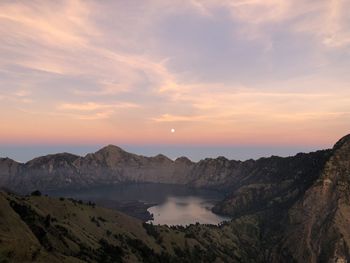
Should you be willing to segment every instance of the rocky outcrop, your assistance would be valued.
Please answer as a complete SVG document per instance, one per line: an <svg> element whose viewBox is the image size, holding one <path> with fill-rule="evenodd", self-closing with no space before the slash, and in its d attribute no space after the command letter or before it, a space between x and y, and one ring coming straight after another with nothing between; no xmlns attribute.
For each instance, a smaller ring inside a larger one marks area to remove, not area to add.
<svg viewBox="0 0 350 263"><path fill-rule="evenodd" d="M334 147L332 155L323 170L321 175L312 186L308 189L303 197L296 202L288 212L288 218L282 246L278 249L285 251L299 262L350 262L350 160L350 136L346 136L339 141Z"/></svg>
<svg viewBox="0 0 350 263"><path fill-rule="evenodd" d="M23 165L15 161L8 158L0 158L0 186L7 186L11 185L12 181L17 175L21 173L22 167Z"/></svg>
<svg viewBox="0 0 350 263"><path fill-rule="evenodd" d="M241 220L248 217L253 217L257 219L256 225L260 232L258 249L265 254L260 261L267 262L309 262L313 263L320 262L350 262L350 134L341 139L332 150L322 151L309 154L299 154L295 157L285 158L266 158L258 160L254 170L237 187L233 187L228 197L213 209L217 212L231 215L234 219Z"/></svg>

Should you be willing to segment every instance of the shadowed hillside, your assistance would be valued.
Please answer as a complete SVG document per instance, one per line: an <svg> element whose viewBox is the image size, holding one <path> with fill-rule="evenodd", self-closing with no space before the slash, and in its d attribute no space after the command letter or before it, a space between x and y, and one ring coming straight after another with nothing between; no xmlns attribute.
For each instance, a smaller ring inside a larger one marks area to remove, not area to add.
<svg viewBox="0 0 350 263"><path fill-rule="evenodd" d="M11 194L0 192L0 262L143 262L215 262L230 261L234 259L247 261L251 257L250 248L244 250L240 248L240 243L245 240L244 236L238 238L235 232L255 234L259 230L249 227L250 221L246 222L243 229L241 220L234 224L232 223L219 226L201 225L192 225L186 228L182 227L153 226L142 222L115 211L97 207L92 204L84 204L80 201L69 199L57 199L41 196L29 196L23 197Z"/></svg>
<svg viewBox="0 0 350 263"><path fill-rule="evenodd" d="M244 162L230 161L224 158L208 159L195 163L184 160L185 165L192 166L186 177L187 183L199 186L207 185L221 190L223 182L227 183L225 188L229 195L213 209L218 213L231 215L234 219L219 226L197 224L185 227L152 226L118 212L98 207L93 204L84 204L80 201L37 196L22 196L0 192L0 262L34 261L39 262L226 262L350 262L350 230L349 226L350 208L350 135L341 139L332 149L308 154L301 154L287 158L272 157ZM45 178L48 162L50 171L59 171L61 164L78 168L77 161L90 163L93 174L93 167L100 169L108 167L109 171L120 171L121 164L129 164L122 169L141 169L140 160L155 163L171 164L169 169L176 167L176 163L163 156L158 156L151 158L141 157L122 152L119 148L109 147L97 153L83 158L70 155L69 161L60 155L38 158L26 164L18 164L3 158L1 165L3 178L11 182L11 172L21 173L30 166L46 171L37 178ZM81 178L85 178L87 171L80 174Z"/></svg>
<svg viewBox="0 0 350 263"><path fill-rule="evenodd" d="M117 184L138 182L163 183L188 185L200 188L212 188L227 191L251 184L258 184L268 182L275 184L283 182L288 184L288 180L298 180L306 175L313 178L317 175L318 169L322 167L330 152L329 150L321 151L284 158L274 156L257 160L239 161L229 160L224 157L219 157L215 159L208 158L195 163L184 157L179 158L174 161L161 154L154 157L146 157L129 153L116 146L110 145L94 153L81 157L66 153L45 156L34 159L24 164L19 163L7 158L0 158L0 185L19 192L28 193L37 189L44 191L65 189L70 188L75 189Z"/></svg>

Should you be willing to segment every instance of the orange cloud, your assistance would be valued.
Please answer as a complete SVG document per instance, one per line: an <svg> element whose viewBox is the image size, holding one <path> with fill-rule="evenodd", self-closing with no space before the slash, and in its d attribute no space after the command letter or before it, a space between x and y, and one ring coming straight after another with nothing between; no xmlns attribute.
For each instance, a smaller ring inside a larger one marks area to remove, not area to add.
<svg viewBox="0 0 350 263"><path fill-rule="evenodd" d="M314 59L320 66L306 79L294 76L278 80L262 80L250 85L241 83L204 81L188 72L175 71L172 61L177 59L175 54L156 52L158 47L156 31L151 25L164 22L160 19L176 12L196 12L215 21L214 12L218 7L229 11L231 21L239 23L240 32L237 37L266 41L268 47L273 48L268 29L273 24L286 23L285 30L315 37L323 46L315 45L322 55L325 48L346 49L350 42L350 31L346 15L348 3L344 1L241 0L237 1L192 0L188 1L151 1L144 9L140 8L142 15L124 14L124 9L111 8L117 12L106 24L98 24L104 17L103 4L96 1L65 1L58 3L41 1L35 2L0 2L0 63L2 78L0 95L2 116L0 134L3 141L33 140L37 141L102 142L108 143L116 141L139 143L259 143L306 142L332 142L348 131L350 98L348 80L341 74L332 76L325 74L320 69L329 62L323 55ZM176 126L176 136L171 136L168 131L171 126ZM270 58L267 51L264 57L267 66ZM213 61L213 67L221 61Z"/></svg>

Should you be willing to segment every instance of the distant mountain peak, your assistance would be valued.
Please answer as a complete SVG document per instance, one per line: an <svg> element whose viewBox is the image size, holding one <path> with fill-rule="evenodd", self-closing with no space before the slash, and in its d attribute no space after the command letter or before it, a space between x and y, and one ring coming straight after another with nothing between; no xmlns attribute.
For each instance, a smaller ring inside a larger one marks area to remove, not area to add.
<svg viewBox="0 0 350 263"><path fill-rule="evenodd" d="M154 158L162 160L167 160L172 161L172 160L163 154L156 154L158 155L154 156Z"/></svg>
<svg viewBox="0 0 350 263"><path fill-rule="evenodd" d="M16 162L16 161L8 157L3 157L5 158L0 158L0 161L3 162Z"/></svg>
<svg viewBox="0 0 350 263"><path fill-rule="evenodd" d="M189 164L193 162L188 158L184 156L180 156L182 157L178 157L175 161L177 163L188 163Z"/></svg>
<svg viewBox="0 0 350 263"><path fill-rule="evenodd" d="M106 146L97 151L96 153L123 153L127 152L123 149L115 145L110 144Z"/></svg>
<svg viewBox="0 0 350 263"><path fill-rule="evenodd" d="M80 156L65 152L63 153L51 154L35 158L31 160L26 163L28 165L39 165L47 163L51 161L52 162L59 162L61 161L72 162L79 158L79 157Z"/></svg>

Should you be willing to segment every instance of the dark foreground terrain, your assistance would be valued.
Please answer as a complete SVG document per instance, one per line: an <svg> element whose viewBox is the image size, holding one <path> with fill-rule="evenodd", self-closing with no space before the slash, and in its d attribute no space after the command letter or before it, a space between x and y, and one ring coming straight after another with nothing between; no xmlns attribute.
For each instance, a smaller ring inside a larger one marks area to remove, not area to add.
<svg viewBox="0 0 350 263"><path fill-rule="evenodd" d="M153 226L118 212L98 207L93 204L87 204L71 199L58 199L42 196L30 196L24 197L12 194L0 192L0 262L151 262L223 262L254 260L254 255L250 253L251 248L248 246L244 249L240 247L241 242L249 242L250 234L258 234L254 219L247 218L243 226L242 220L217 226L196 224L186 227ZM236 235L239 231L241 236Z"/></svg>
<svg viewBox="0 0 350 263"><path fill-rule="evenodd" d="M116 147L109 146L94 154L83 157L60 155L42 157L25 164L19 164L8 159L0 159L0 174L2 185L12 189L30 190L36 186L41 190L71 186L102 184L106 182L145 181L175 183L222 189L228 196L214 207L215 212L232 216L232 220L219 226L203 225L193 225L185 227L152 226L118 212L71 200L37 196L22 196L1 192L0 199L0 262L224 262L350 262L350 135L341 139L332 149L285 158L273 157L243 162L228 160L224 158L208 159L195 163L183 158L174 162L162 156L148 158L127 153Z"/></svg>

